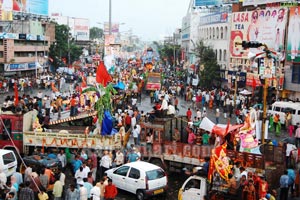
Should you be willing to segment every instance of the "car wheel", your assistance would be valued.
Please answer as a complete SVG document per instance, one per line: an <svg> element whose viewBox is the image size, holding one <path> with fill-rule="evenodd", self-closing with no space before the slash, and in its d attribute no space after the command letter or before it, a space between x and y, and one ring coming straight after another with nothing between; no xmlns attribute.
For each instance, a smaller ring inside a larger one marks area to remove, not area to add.
<svg viewBox="0 0 300 200"><path fill-rule="evenodd" d="M137 200L144 200L145 196L144 192L142 190L138 190L136 194Z"/></svg>

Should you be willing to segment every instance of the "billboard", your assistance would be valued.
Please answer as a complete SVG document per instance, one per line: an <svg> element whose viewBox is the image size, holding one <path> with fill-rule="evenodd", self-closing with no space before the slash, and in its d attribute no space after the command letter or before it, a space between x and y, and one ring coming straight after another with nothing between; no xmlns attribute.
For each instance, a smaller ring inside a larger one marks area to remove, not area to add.
<svg viewBox="0 0 300 200"><path fill-rule="evenodd" d="M240 43L243 41L256 41L267 45L269 49L277 52L283 50L284 50L284 44L285 32L287 20L287 8L268 8L264 10L257 10L245 12L238 12L232 13L232 18L230 46L230 53L232 57L248 58L249 50L251 53L251 55L255 55L257 53L263 50L259 48L252 48L244 51L241 45L236 45L236 43Z"/></svg>
<svg viewBox="0 0 300 200"><path fill-rule="evenodd" d="M111 26L111 33L118 33L119 31L119 23L112 23ZM106 22L104 24L104 32L105 34L109 33L109 24L110 23Z"/></svg>
<svg viewBox="0 0 300 200"><path fill-rule="evenodd" d="M218 23L226 23L228 20L228 14L227 12L223 12L221 13L217 13L209 15L203 16L200 17L200 20L199 24L202 25Z"/></svg>
<svg viewBox="0 0 300 200"><path fill-rule="evenodd" d="M286 2L286 0L243 0L243 6L257 5L266 4L281 2Z"/></svg>
<svg viewBox="0 0 300 200"><path fill-rule="evenodd" d="M11 0L10 1L8 0L0 0L0 20L5 21L9 21L13 20L12 13L13 5Z"/></svg>
<svg viewBox="0 0 300 200"><path fill-rule="evenodd" d="M76 40L83 41L85 41L89 40L89 21L88 19L76 18L74 20L74 34L76 38Z"/></svg>
<svg viewBox="0 0 300 200"><path fill-rule="evenodd" d="M208 6L221 5L222 4L222 0L195 0L194 2L194 6L197 7L204 6Z"/></svg>
<svg viewBox="0 0 300 200"><path fill-rule="evenodd" d="M33 14L42 15L48 16L48 4L49 6L48 0L13 0L15 1L9 0L2 0L5 2L12 3L12 10L18 12L24 12Z"/></svg>
<svg viewBox="0 0 300 200"><path fill-rule="evenodd" d="M287 57L286 55L287 61L300 62L300 49L299 51L300 43L300 36L299 38L300 32L300 17L299 15L300 7L290 7L288 32L287 53Z"/></svg>

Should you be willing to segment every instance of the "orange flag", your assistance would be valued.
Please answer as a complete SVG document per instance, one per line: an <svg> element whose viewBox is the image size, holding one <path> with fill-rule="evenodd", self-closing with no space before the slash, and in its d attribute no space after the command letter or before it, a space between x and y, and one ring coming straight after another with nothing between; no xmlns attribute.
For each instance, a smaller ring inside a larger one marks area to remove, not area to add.
<svg viewBox="0 0 300 200"><path fill-rule="evenodd" d="M97 83L99 83L103 85L105 87L109 81L112 81L112 79L107 70L105 66L104 67L104 62L102 61L100 61L100 63L97 69L96 75L96 79Z"/></svg>

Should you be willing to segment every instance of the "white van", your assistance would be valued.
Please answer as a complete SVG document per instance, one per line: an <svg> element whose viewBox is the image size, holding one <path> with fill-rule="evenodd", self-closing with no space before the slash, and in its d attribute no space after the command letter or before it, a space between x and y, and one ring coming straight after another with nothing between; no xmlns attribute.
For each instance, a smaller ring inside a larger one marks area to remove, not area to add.
<svg viewBox="0 0 300 200"><path fill-rule="evenodd" d="M297 125L295 124L300 123L300 103L296 103L289 101L290 102L278 101L276 102L274 102L271 107L268 111L268 113L273 115L275 114L279 114L281 124L285 124L286 113L289 111L291 112L292 116L292 125Z"/></svg>
<svg viewBox="0 0 300 200"><path fill-rule="evenodd" d="M0 167L1 171L5 173L7 177L11 176L15 171L16 173L17 165L17 160L15 154L12 150L8 150L0 149Z"/></svg>

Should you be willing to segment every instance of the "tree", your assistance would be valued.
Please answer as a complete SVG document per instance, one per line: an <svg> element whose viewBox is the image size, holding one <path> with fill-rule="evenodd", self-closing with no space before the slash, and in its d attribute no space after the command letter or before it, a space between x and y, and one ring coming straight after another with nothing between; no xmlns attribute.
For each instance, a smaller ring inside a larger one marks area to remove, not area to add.
<svg viewBox="0 0 300 200"><path fill-rule="evenodd" d="M203 41L204 40L200 40L196 45L195 49L193 49L194 52L197 58L199 58L200 62L200 66L204 66L200 68L199 72L200 80L200 85L205 88L218 87L221 85L220 72L220 66L217 62L216 56L214 51L211 46L206 46Z"/></svg>
<svg viewBox="0 0 300 200"><path fill-rule="evenodd" d="M162 45L160 45L157 41L153 42L153 45L156 46L159 54L165 64L168 63L172 65L174 65L174 49L175 51L176 55L176 60L178 60L179 56L180 54L181 56L181 50L179 45L169 44L169 43Z"/></svg>
<svg viewBox="0 0 300 200"><path fill-rule="evenodd" d="M103 29L101 29L97 27L92 27L90 30L90 39L93 40L95 39L99 39L103 37Z"/></svg>
<svg viewBox="0 0 300 200"><path fill-rule="evenodd" d="M55 40L57 41L50 45L49 53L49 57L53 60L52 63L55 67L63 66L65 65L63 61L64 58L68 64L68 59L69 58L68 54L70 50L70 63L72 63L78 59L82 52L80 48L75 43L74 38L71 37L70 32L69 34L70 28L66 25L60 25L56 23L55 26Z"/></svg>

